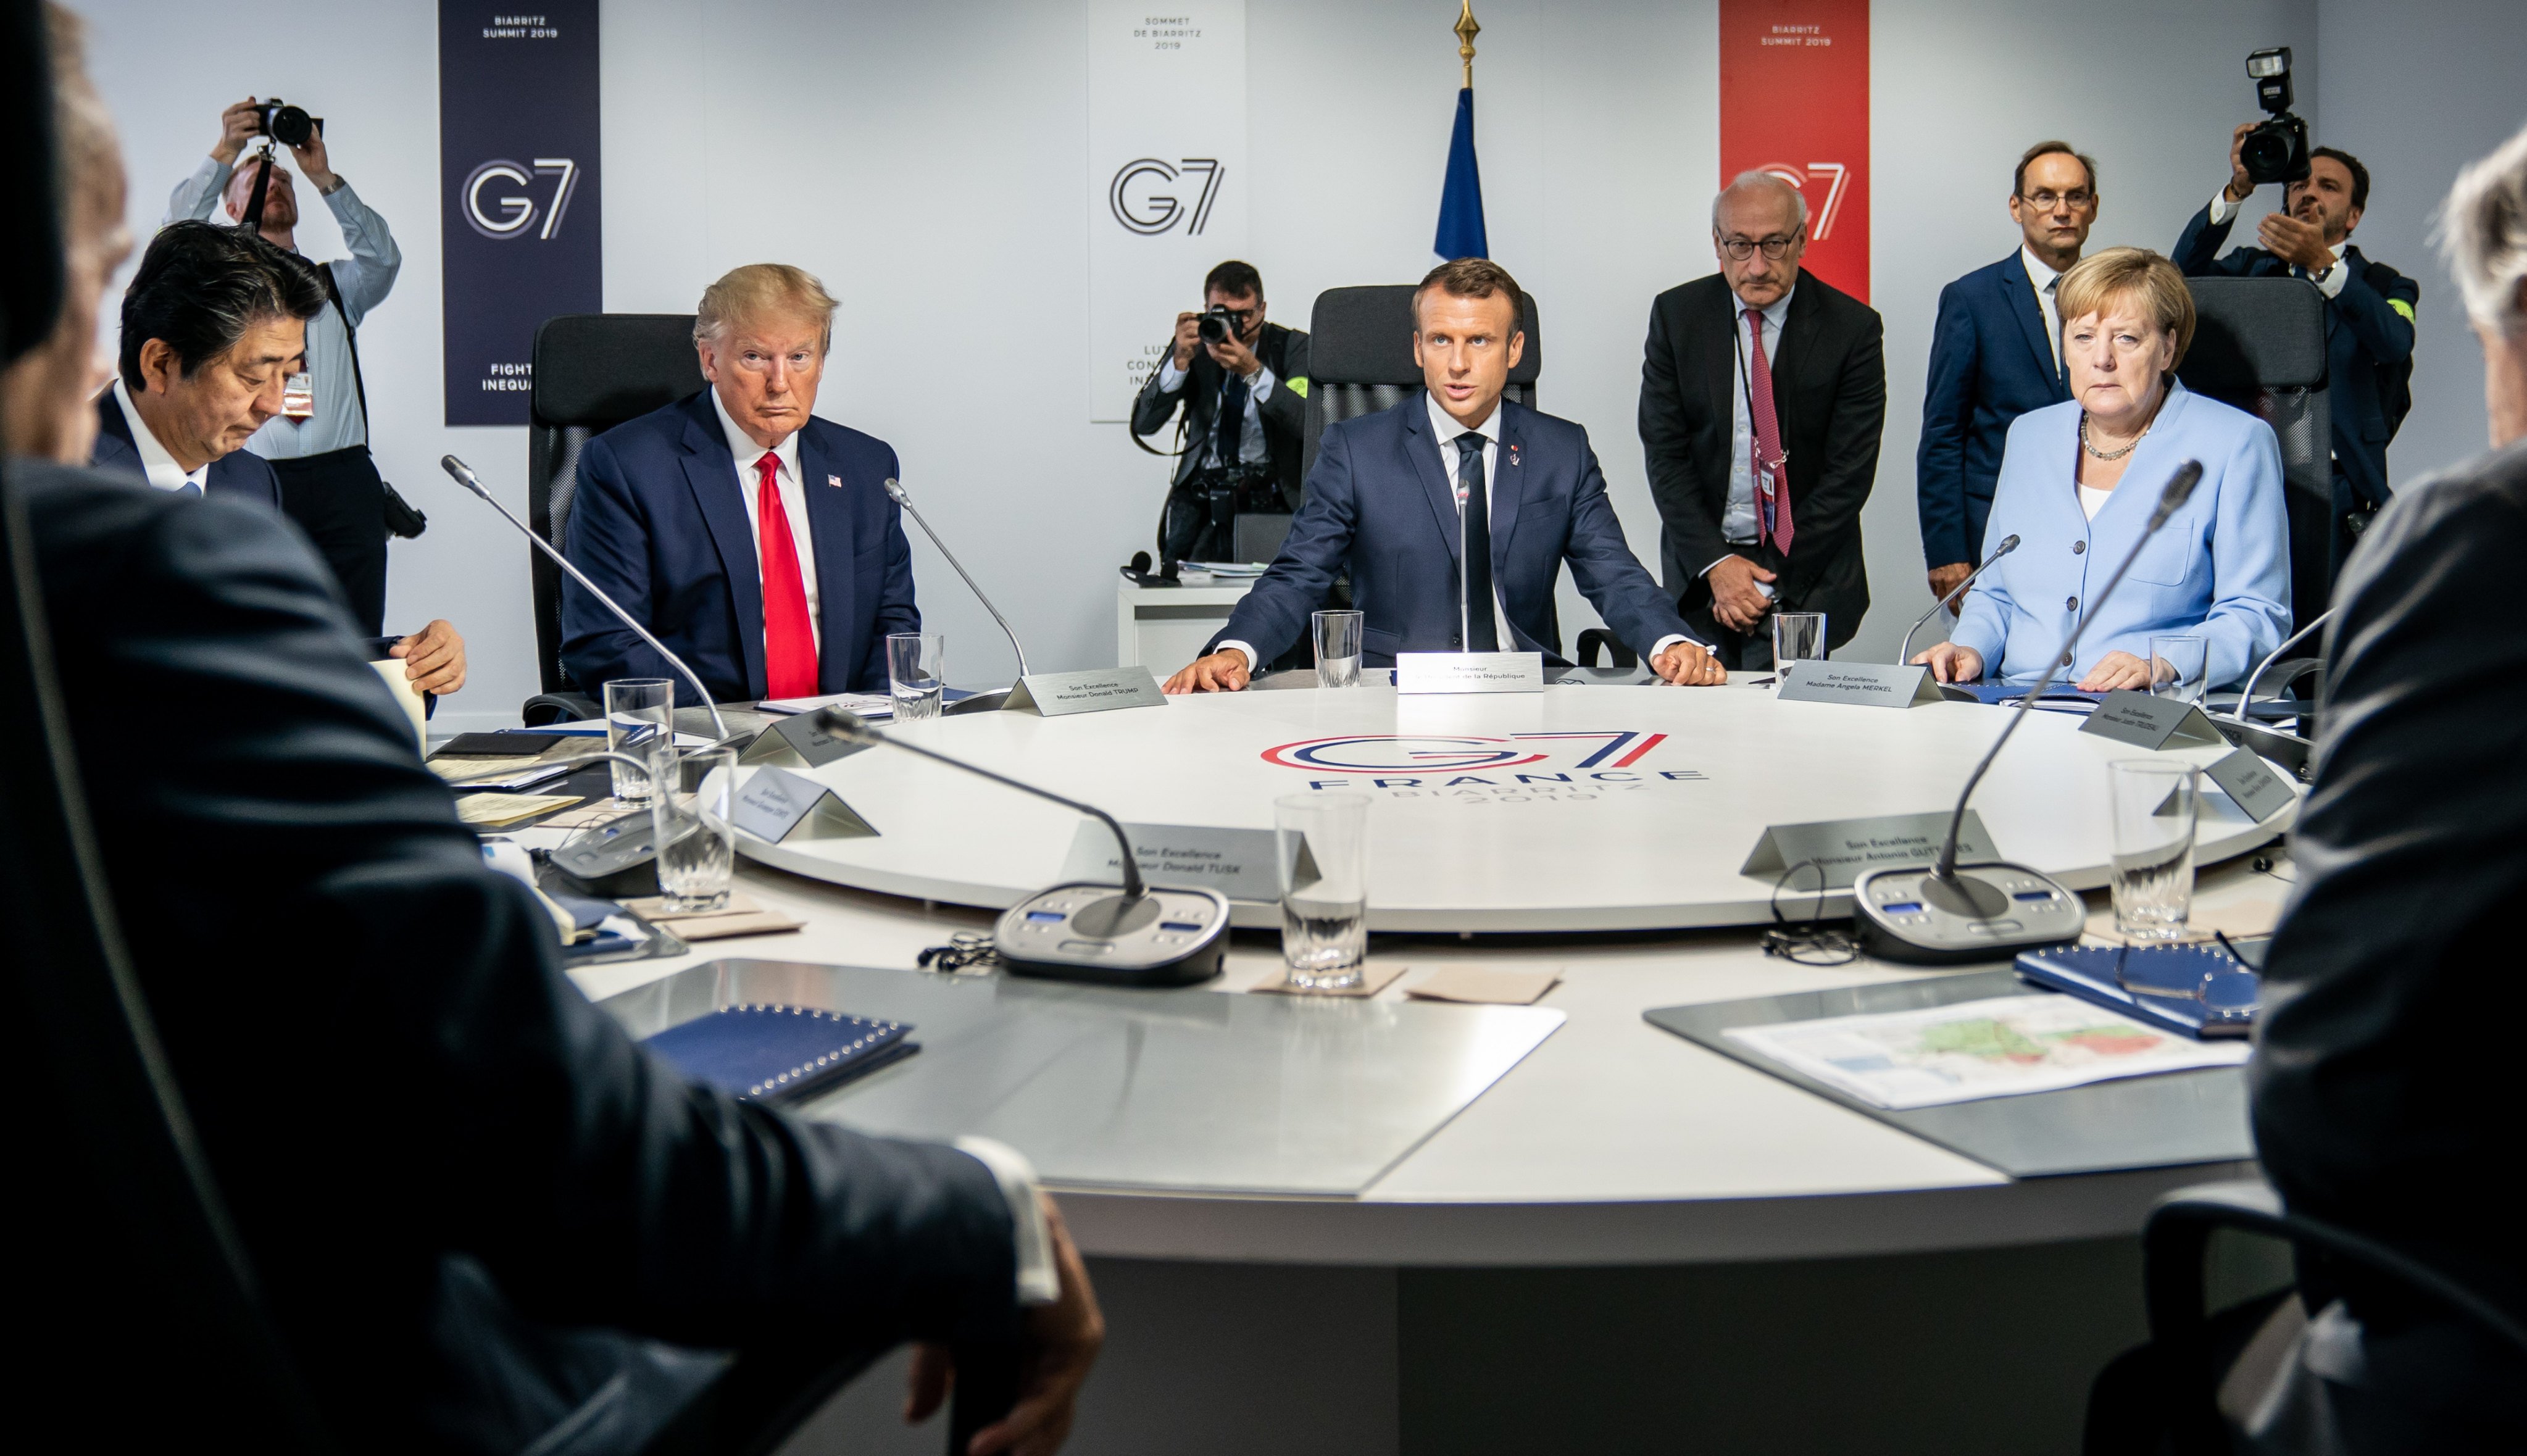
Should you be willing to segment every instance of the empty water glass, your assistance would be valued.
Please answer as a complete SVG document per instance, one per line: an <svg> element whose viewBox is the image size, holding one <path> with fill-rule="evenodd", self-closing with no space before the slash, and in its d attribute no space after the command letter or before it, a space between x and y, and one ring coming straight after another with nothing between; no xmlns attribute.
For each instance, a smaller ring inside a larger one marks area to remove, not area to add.
<svg viewBox="0 0 2527 1456"><path fill-rule="evenodd" d="M2119 760L2108 765L2113 840L2110 880L2117 933L2132 942L2175 941L2187 937L2194 876L2193 854L2199 803L2199 769L2175 759Z"/></svg>
<svg viewBox="0 0 2527 1456"><path fill-rule="evenodd" d="M608 749L646 761L657 745L672 742L673 683L664 679L615 679L602 684ZM648 776L625 763L611 763L612 793L617 800L632 806L648 803L652 792Z"/></svg>
<svg viewBox="0 0 2527 1456"><path fill-rule="evenodd" d="M1368 797L1357 794L1311 793L1280 797L1274 801L1283 919L1283 951L1289 983L1304 990L1357 989L1365 979Z"/></svg>
<svg viewBox="0 0 2527 1456"><path fill-rule="evenodd" d="M2207 663L2207 640L2197 635L2149 636L2146 647L2153 663L2153 695L2198 703L2203 696Z"/></svg>
<svg viewBox="0 0 2527 1456"><path fill-rule="evenodd" d="M659 888L671 911L693 913L725 910L729 902L734 860L735 829L733 822L736 754L733 748L714 748L679 753L670 746L649 758L658 790L650 801Z"/></svg>
<svg viewBox="0 0 2527 1456"><path fill-rule="evenodd" d="M1358 610L1318 610L1312 614L1317 685L1321 688L1349 688L1359 684L1365 614Z"/></svg>
<svg viewBox="0 0 2527 1456"><path fill-rule="evenodd" d="M1776 676L1785 673L1791 663L1803 660L1821 660L1828 657L1827 637L1827 614L1819 612L1776 612L1771 616Z"/></svg>
<svg viewBox="0 0 2527 1456"><path fill-rule="evenodd" d="M895 721L899 724L940 717L944 702L944 635L934 634L893 634L886 638L888 668Z"/></svg>

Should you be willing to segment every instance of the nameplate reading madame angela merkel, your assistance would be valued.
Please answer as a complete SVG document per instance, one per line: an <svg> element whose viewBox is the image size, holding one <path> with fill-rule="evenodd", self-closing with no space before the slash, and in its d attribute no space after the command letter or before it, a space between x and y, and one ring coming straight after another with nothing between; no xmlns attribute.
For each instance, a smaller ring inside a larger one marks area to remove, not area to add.
<svg viewBox="0 0 2527 1456"><path fill-rule="evenodd" d="M1798 660L1783 670L1777 696L1779 701L1817 702L1896 707L1908 707L1943 700L1928 666L1912 665L1833 662L1827 660Z"/></svg>

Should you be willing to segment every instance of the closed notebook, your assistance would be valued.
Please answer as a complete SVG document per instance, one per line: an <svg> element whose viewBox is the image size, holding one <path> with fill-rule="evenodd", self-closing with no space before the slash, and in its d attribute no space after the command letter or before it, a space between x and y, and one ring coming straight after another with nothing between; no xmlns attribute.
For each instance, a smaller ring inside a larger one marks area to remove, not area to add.
<svg viewBox="0 0 2527 1456"><path fill-rule="evenodd" d="M646 1038L644 1042L690 1078L718 1088L742 1100L770 1101L821 1089L866 1073L919 1050L908 1038L913 1028L905 1023L868 1019L820 1010L777 1005L749 1005L724 1008Z"/></svg>
<svg viewBox="0 0 2527 1456"><path fill-rule="evenodd" d="M2258 1009L2259 985L2255 972L2218 947L2186 945L2145 947L2062 947L2023 953L2016 958L2016 968L2024 980L2114 1010L2155 1027L2197 1039L2243 1038L2251 1032Z"/></svg>

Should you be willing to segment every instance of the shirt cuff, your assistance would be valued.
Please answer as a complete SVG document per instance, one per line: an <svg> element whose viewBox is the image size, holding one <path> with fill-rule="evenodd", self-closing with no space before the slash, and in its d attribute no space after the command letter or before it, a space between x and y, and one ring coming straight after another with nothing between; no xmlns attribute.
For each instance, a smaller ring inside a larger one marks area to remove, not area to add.
<svg viewBox="0 0 2527 1456"><path fill-rule="evenodd" d="M1653 660L1674 646L1695 641L1682 634L1670 634L1659 639L1652 647L1649 656ZM1696 642L1695 646L1707 646Z"/></svg>
<svg viewBox="0 0 2527 1456"><path fill-rule="evenodd" d="M1241 641L1227 640L1219 644L1219 650L1235 650L1245 655L1247 662L1247 669L1251 675L1254 671L1258 656L1254 649L1248 644Z"/></svg>
<svg viewBox="0 0 2527 1456"><path fill-rule="evenodd" d="M1181 389L1187 377L1187 371L1175 368L1171 352L1162 362L1159 374L1159 385L1161 392L1172 393Z"/></svg>
<svg viewBox="0 0 2527 1456"><path fill-rule="evenodd" d="M2226 225L2243 204L2233 204L2226 198L2226 184L2212 196L2207 215L2209 222L2214 226Z"/></svg>
<svg viewBox="0 0 2527 1456"><path fill-rule="evenodd" d="M1247 381L1251 399L1259 402L1267 394L1275 382L1275 378L1268 366L1262 365L1259 361L1259 368Z"/></svg>
<svg viewBox="0 0 2527 1456"><path fill-rule="evenodd" d="M1731 549L1713 559L1709 562L1696 573L1697 578L1704 577L1722 561L1740 554L1737 550Z"/></svg>
<svg viewBox="0 0 2527 1456"><path fill-rule="evenodd" d="M2347 283L2349 275L2346 261L2338 253L2335 264L2322 274L2314 276L2311 281L2321 293L2329 299L2338 297Z"/></svg>
<svg viewBox="0 0 2527 1456"><path fill-rule="evenodd" d="M1030 1162L1015 1150L995 1140L968 1136L955 1138L953 1146L983 1164L991 1171L1010 1211L1016 1254L1016 1300L1022 1306L1051 1305L1059 1299L1059 1274L1053 1256L1049 1225L1043 1210L1035 1172Z"/></svg>

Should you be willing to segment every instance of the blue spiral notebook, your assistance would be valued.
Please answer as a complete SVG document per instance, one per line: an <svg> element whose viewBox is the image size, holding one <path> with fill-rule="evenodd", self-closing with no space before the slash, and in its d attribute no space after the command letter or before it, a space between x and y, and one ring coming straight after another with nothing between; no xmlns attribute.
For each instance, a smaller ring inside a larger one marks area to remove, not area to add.
<svg viewBox="0 0 2527 1456"><path fill-rule="evenodd" d="M823 1090L916 1053L919 1045L907 1039L913 1028L905 1023L857 1017L814 1009L768 1004L725 1007L648 1037L644 1044L666 1059L689 1078L718 1088L742 1100L769 1101Z"/></svg>
<svg viewBox="0 0 2527 1456"><path fill-rule="evenodd" d="M2021 953L2015 967L2024 980L2114 1010L2151 1026L2196 1039L2242 1038L2250 1034L2259 1009L2259 982L2254 970L2220 948L2185 945L2146 947L2075 946Z"/></svg>

